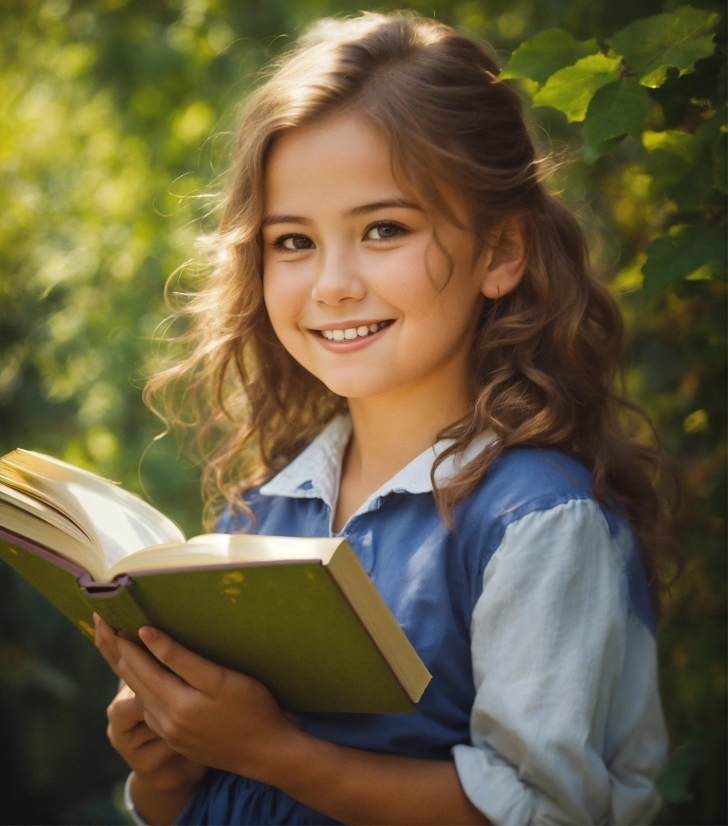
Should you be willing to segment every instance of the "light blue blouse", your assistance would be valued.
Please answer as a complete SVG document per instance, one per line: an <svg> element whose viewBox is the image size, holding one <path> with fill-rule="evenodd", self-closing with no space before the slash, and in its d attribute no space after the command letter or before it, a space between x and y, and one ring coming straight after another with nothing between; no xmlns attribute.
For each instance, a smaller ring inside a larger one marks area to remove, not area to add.
<svg viewBox="0 0 728 826"><path fill-rule="evenodd" d="M633 535L623 518L593 500L589 474L577 461L558 451L530 448L510 450L497 461L475 491L457 507L454 532L445 528L434 504L429 473L440 443L414 460L361 505L342 530L434 678L412 715L302 715L302 726L312 734L350 747L434 759L453 758L464 790L474 805L496 824L559 823L649 823L660 804L653 782L666 757L666 736L657 685L655 626L646 581ZM349 419L343 416L332 422L296 460L249 498L257 523L230 513L220 521L219 531L304 536L330 535L343 455L351 433ZM198 785L178 823L330 823L334 822L268 785L212 769ZM451 460L438 468L438 482L444 482L457 469ZM485 437L470 447L465 463L488 441Z"/></svg>

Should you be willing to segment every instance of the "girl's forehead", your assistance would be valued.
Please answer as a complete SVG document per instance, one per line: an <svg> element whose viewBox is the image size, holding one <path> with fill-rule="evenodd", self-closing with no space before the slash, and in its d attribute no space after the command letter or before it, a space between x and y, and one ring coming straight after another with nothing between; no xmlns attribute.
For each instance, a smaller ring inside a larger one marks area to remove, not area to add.
<svg viewBox="0 0 728 826"><path fill-rule="evenodd" d="M384 136L371 125L352 115L329 118L319 124L289 130L278 138L269 156L265 176L265 191L266 209L278 212L280 208L306 205L310 208L336 201L351 208L361 204L363 198L368 202L397 197L410 202L417 202L417 197L408 187L400 175L395 176L390 148Z"/></svg>
<svg viewBox="0 0 728 826"><path fill-rule="evenodd" d="M409 207L428 214L435 223L443 220L461 225L469 225L469 211L462 195L451 182L433 179L427 199L408 181L407 177L397 165L395 155L381 130L354 113L330 116L321 123L289 130L279 136L270 152L264 176L264 213L263 226L272 223L271 217L286 216L313 220L360 214L374 211L364 208L376 204Z"/></svg>

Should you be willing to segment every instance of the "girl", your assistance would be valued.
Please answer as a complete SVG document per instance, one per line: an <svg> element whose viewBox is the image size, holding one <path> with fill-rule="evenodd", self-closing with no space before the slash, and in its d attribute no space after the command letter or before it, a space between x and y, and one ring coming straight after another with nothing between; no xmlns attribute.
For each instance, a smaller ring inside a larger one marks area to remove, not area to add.
<svg viewBox="0 0 728 826"><path fill-rule="evenodd" d="M621 322L611 299L587 273L584 240L572 216L547 193L515 92L497 80L497 66L476 43L443 25L411 15L366 15L319 24L252 97L238 133L229 200L210 247L217 263L190 304L192 351L185 361L152 380L148 388L172 406L181 387L208 459L206 479L229 503L217 525L218 531L347 538L432 674L432 681L413 715L285 714L261 683L200 658L152 627L141 632L150 653L117 637L98 620L97 645L126 684L109 709L109 737L131 768L127 804L152 823L648 823L660 804L652 782L665 757L666 740L657 687L655 644L655 556L670 545L666 516L651 482L658 454L629 440L617 423L621 402L611 389L620 354Z"/></svg>

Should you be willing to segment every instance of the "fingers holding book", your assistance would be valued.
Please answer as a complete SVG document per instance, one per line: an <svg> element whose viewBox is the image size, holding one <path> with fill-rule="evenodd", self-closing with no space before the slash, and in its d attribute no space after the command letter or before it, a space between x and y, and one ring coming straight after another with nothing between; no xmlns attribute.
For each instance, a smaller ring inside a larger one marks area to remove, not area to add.
<svg viewBox="0 0 728 826"><path fill-rule="evenodd" d="M97 622L97 645L112 666L126 683L141 711L144 724L170 748L192 761L260 779L270 778L276 771L274 764L287 743L301 734L294 721L282 711L272 694L257 680L218 665L188 650L157 629L143 627L138 634L150 652L116 635L100 618ZM138 711L137 705L122 706L120 697L119 719L130 725Z"/></svg>
<svg viewBox="0 0 728 826"><path fill-rule="evenodd" d="M119 638L116 633L98 614L94 612L93 617L95 628L95 635L94 642L97 648L115 674L120 677L118 666L120 655L118 647Z"/></svg>
<svg viewBox="0 0 728 826"><path fill-rule="evenodd" d="M156 659L192 687L208 695L215 696L219 694L224 684L226 669L198 655L176 642L166 634L150 626L145 626L139 630L139 636Z"/></svg>

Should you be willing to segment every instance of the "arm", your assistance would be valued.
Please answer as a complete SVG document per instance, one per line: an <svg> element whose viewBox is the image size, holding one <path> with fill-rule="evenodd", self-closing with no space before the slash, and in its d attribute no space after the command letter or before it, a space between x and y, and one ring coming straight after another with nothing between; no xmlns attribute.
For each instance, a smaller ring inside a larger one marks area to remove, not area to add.
<svg viewBox="0 0 728 826"><path fill-rule="evenodd" d="M456 745L454 752L458 773L469 798L496 823L649 823L660 803L652 782L664 758L665 739L656 678L654 636L632 612L626 566L638 552L625 523L612 534L598 503L587 499L574 499L546 510L534 511L511 523L485 570L483 590L473 613L472 648L476 696L471 719L472 746Z"/></svg>
<svg viewBox="0 0 728 826"><path fill-rule="evenodd" d="M303 733L282 711L268 690L258 681L219 666L183 648L166 635L148 627L139 632L154 658L138 646L120 638L100 619L98 623L99 646L108 658L116 656L118 672L136 694L144 710L144 720L173 750L197 764L208 765L274 785L300 801L336 819L351 823L488 823L480 812L472 805L462 790L453 762L423 760L378 754L335 745ZM133 800L141 813L154 804L155 788L138 780L132 787Z"/></svg>
<svg viewBox="0 0 728 826"><path fill-rule="evenodd" d="M259 779L277 787L309 806L345 823L390 824L488 824L487 820L470 802L462 788L453 761L434 761L380 754L340 746L299 732L288 739L279 758L271 762L266 772L261 765Z"/></svg>

